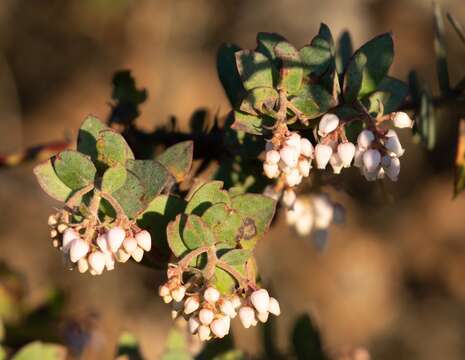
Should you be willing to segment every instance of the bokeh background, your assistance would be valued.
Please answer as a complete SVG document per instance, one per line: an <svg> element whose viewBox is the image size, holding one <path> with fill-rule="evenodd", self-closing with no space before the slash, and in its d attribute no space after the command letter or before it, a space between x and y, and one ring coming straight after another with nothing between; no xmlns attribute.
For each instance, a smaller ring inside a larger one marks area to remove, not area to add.
<svg viewBox="0 0 465 360"><path fill-rule="evenodd" d="M429 0L287 0L160 1L98 0L0 0L0 153L10 153L35 144L74 136L80 123L89 112L105 119L110 111L111 78L114 72L123 68L131 69L139 85L148 89L148 100L141 108L140 126L146 128L165 123L172 114L184 125L196 109L205 108L211 113L225 114L229 108L216 74L214 53L222 42L234 42L245 48L254 48L257 31L279 32L299 47L309 42L316 33L320 22L328 23L335 37L348 28L356 47L381 32L392 31L395 37L396 58L391 73L405 80L409 70L414 69L436 89L432 5ZM297 316L308 311L320 330L325 347L337 352L362 345L369 350L373 359L465 359L465 194L452 201L452 169L456 118L461 108L438 112L440 131L437 149L430 154L406 135L403 139L407 151L402 160L402 171L398 183L369 184L360 177L328 191L347 208L346 224L332 227L329 246L321 253L286 227L283 216L278 217L276 225L258 249L258 261L264 281L271 285L282 304L283 314L277 322L278 346L288 347L289 330ZM156 288L164 275L130 264L93 279L63 269L60 254L50 246L46 219L55 203L40 190L31 172L33 163L0 171L0 258L27 278L26 302L31 306L39 304L52 288L64 289L67 299L66 316L74 319L92 335L84 359L106 359L113 350L117 336L123 330L130 330L137 336L148 359L158 359L171 323L169 311L156 294ZM465 76L464 60L465 50L451 28L446 26L452 84ZM261 351L258 330L241 331L237 326L236 339L239 347L253 354ZM442 0L440 4L465 24L464 0Z"/></svg>

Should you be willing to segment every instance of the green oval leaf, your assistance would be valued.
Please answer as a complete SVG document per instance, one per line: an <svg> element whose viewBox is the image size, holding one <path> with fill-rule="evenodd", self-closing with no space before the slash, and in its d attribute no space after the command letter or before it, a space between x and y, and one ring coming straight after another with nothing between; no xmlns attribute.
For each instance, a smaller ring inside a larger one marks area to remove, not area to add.
<svg viewBox="0 0 465 360"><path fill-rule="evenodd" d="M110 194L114 192L124 185L127 176L127 172L125 168L121 164L117 164L116 166L108 168L105 172L102 178L101 189L105 192L110 193Z"/></svg>
<svg viewBox="0 0 465 360"><path fill-rule="evenodd" d="M165 167L157 161L153 160L139 160L127 159L126 168L137 176L144 188L145 192L140 200L147 205L162 191L168 180L169 174Z"/></svg>
<svg viewBox="0 0 465 360"><path fill-rule="evenodd" d="M105 168L115 166L116 164L120 164L125 165L128 159L134 159L134 156L129 146L121 135L112 130L108 129L109 130L104 130L99 133L96 143L97 153L97 158L101 166Z"/></svg>
<svg viewBox="0 0 465 360"><path fill-rule="evenodd" d="M166 149L157 159L175 178L177 182L182 182L191 169L193 157L193 141L185 141L174 145Z"/></svg>
<svg viewBox="0 0 465 360"><path fill-rule="evenodd" d="M241 237L241 231L243 224L242 218L236 210L229 208L225 203L218 203L207 209L202 216L202 218L211 228L218 242L227 244L232 247L236 246Z"/></svg>
<svg viewBox="0 0 465 360"><path fill-rule="evenodd" d="M270 60L264 55L258 52L247 50L242 50L235 53L237 68L242 80L245 89L250 90L256 87L273 87L273 69Z"/></svg>
<svg viewBox="0 0 465 360"><path fill-rule="evenodd" d="M287 91L288 95L292 95L298 92L302 84L303 76L303 70L301 60L299 54L297 50L293 45L286 41L282 41L276 45L275 50L277 57L282 60L282 65L280 71L280 86Z"/></svg>
<svg viewBox="0 0 465 360"><path fill-rule="evenodd" d="M362 87L363 76L365 68L367 63L367 59L364 53L358 51L352 58L348 66L344 75L344 85L343 83L344 98L347 103L351 103L357 99L360 91Z"/></svg>
<svg viewBox="0 0 465 360"><path fill-rule="evenodd" d="M96 145L99 134L102 130L108 130L109 128L102 122L97 118L93 116L88 116L84 121L79 129L77 145L77 151L78 151L89 156L94 160L97 160L98 154Z"/></svg>
<svg viewBox="0 0 465 360"><path fill-rule="evenodd" d="M52 163L51 159L50 159L36 166L33 171L42 189L50 196L55 199L59 201L65 202L69 197L72 194L73 190L63 183L56 173Z"/></svg>
<svg viewBox="0 0 465 360"><path fill-rule="evenodd" d="M129 218L134 218L146 208L148 204L144 200L146 190L144 186L139 177L135 175L132 171L127 171L126 181L119 189L114 192L112 196L116 199L125 212Z"/></svg>
<svg viewBox="0 0 465 360"><path fill-rule="evenodd" d="M65 184L73 190L78 190L94 182L94 180L96 173L96 168L90 159L86 156L76 151L66 150L54 156L53 165L57 175L62 181Z"/></svg>
<svg viewBox="0 0 465 360"><path fill-rule="evenodd" d="M230 204L230 200L227 191L222 189L223 185L223 181L212 181L201 185L200 187L196 189L194 193L189 197L189 201L185 212L188 214L195 214L201 216L208 208L217 203L221 203Z"/></svg>

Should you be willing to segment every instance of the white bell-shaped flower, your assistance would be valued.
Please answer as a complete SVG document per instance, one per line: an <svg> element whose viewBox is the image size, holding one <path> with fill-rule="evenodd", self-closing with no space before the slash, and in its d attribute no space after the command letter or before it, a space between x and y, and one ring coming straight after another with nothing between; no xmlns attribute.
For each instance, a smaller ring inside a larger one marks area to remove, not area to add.
<svg viewBox="0 0 465 360"><path fill-rule="evenodd" d="M121 227L117 226L112 228L107 232L107 237L109 246L112 252L116 252L121 246L124 240L126 235L125 231Z"/></svg>
<svg viewBox="0 0 465 360"><path fill-rule="evenodd" d="M280 171L277 164L264 163L263 165L263 169L265 174L268 178L276 178L280 175Z"/></svg>
<svg viewBox="0 0 465 360"><path fill-rule="evenodd" d="M313 158L314 148L312 144L309 140L305 138L301 138L300 142L301 146L301 154L306 157L309 158Z"/></svg>
<svg viewBox="0 0 465 360"><path fill-rule="evenodd" d="M181 285L171 291L171 295L173 299L177 302L181 302L185 295L186 289L184 286Z"/></svg>
<svg viewBox="0 0 465 360"><path fill-rule="evenodd" d="M280 159L280 155L278 151L274 150L269 150L271 151L267 151L265 155L265 162L269 164L276 164L278 163Z"/></svg>
<svg viewBox="0 0 465 360"><path fill-rule="evenodd" d="M366 129L361 131L357 138L357 146L362 149L367 149L371 144L374 141L375 137L374 133L371 131Z"/></svg>
<svg viewBox="0 0 465 360"><path fill-rule="evenodd" d="M308 177L310 172L311 166L311 165L310 161L306 159L301 159L303 160L299 160L298 165L299 172L301 176L306 177Z"/></svg>
<svg viewBox="0 0 465 360"><path fill-rule="evenodd" d="M332 148L328 145L321 144L317 144L315 148L315 159L317 164L317 168L320 169L325 169L330 159L333 152Z"/></svg>
<svg viewBox="0 0 465 360"><path fill-rule="evenodd" d="M330 164L333 170L333 173L336 174L340 174L343 167L343 163L338 154L339 153L333 153L330 159Z"/></svg>
<svg viewBox="0 0 465 360"><path fill-rule="evenodd" d="M89 244L85 241L84 240L79 238L80 239L76 239L71 242L70 251L70 261L74 263L86 256L90 249Z"/></svg>
<svg viewBox="0 0 465 360"><path fill-rule="evenodd" d="M208 302L212 304L216 303L218 301L220 297L220 293L216 288L212 287L209 287L205 290L204 295L204 299Z"/></svg>
<svg viewBox="0 0 465 360"><path fill-rule="evenodd" d="M105 233L97 236L96 241L96 243L102 252L106 253L111 251L108 242L107 233Z"/></svg>
<svg viewBox="0 0 465 360"><path fill-rule="evenodd" d="M280 151L280 158L287 166L291 167L295 167L297 164L300 153L293 147L289 146L284 146Z"/></svg>
<svg viewBox="0 0 465 360"><path fill-rule="evenodd" d="M333 131L338 127L339 123L339 119L337 115L329 113L326 113L321 119L319 123L318 129L318 133L321 137L325 137L328 134Z"/></svg>
<svg viewBox="0 0 465 360"><path fill-rule="evenodd" d="M138 247L138 243L136 239L133 237L128 237L124 239L123 244L124 249L128 254L132 254L136 249Z"/></svg>
<svg viewBox="0 0 465 360"><path fill-rule="evenodd" d="M229 318L224 316L214 320L210 325L210 328L212 332L215 336L219 338L223 338L225 336L229 333L230 323Z"/></svg>
<svg viewBox="0 0 465 360"><path fill-rule="evenodd" d="M385 142L384 140L384 145L387 150L394 155L398 157L400 157L404 154L405 150L403 149L399 139L396 132L392 129L387 132Z"/></svg>
<svg viewBox="0 0 465 360"><path fill-rule="evenodd" d="M79 238L80 237L78 232L73 229L69 228L68 228L64 231L62 239L62 251L66 253L69 252L71 245L72 241Z"/></svg>
<svg viewBox="0 0 465 360"><path fill-rule="evenodd" d="M94 270L97 274L101 274L103 271L105 267L105 255L103 252L99 251L95 251L89 255L88 260L90 268Z"/></svg>
<svg viewBox="0 0 465 360"><path fill-rule="evenodd" d="M270 298L268 310L270 313L276 316L279 316L281 312L279 303L275 298L271 297Z"/></svg>
<svg viewBox="0 0 465 360"><path fill-rule="evenodd" d="M381 155L379 151L375 149L368 149L363 155L363 162L364 166L368 173L370 173L376 171L380 163L381 159Z"/></svg>
<svg viewBox="0 0 465 360"><path fill-rule="evenodd" d="M78 271L81 273L85 273L89 268L89 264L86 258L82 258L77 262L78 266Z"/></svg>
<svg viewBox="0 0 465 360"><path fill-rule="evenodd" d="M256 322L254 309L248 306L244 306L239 309L239 318L243 326L247 329L251 327Z"/></svg>
<svg viewBox="0 0 465 360"><path fill-rule="evenodd" d="M204 325L200 325L198 329L198 331L199 339L202 341L206 341L210 339L211 337L211 331L209 326Z"/></svg>
<svg viewBox="0 0 465 360"><path fill-rule="evenodd" d="M201 323L205 325L209 325L213 320L214 318L214 314L212 310L205 308L204 308L199 311L199 319Z"/></svg>
<svg viewBox="0 0 465 360"><path fill-rule="evenodd" d="M142 259L144 254L144 250L142 248L138 246L131 254L131 256L136 262L140 262Z"/></svg>
<svg viewBox="0 0 465 360"><path fill-rule="evenodd" d="M144 251L148 251L147 252L151 250L151 237L150 233L146 230L142 230L135 235L135 238L139 247L141 247Z"/></svg>
<svg viewBox="0 0 465 360"><path fill-rule="evenodd" d="M354 144L350 142L346 142L339 144L337 148L337 152L342 163L344 167L348 168L350 166L355 154L356 149Z"/></svg>
<svg viewBox="0 0 465 360"><path fill-rule="evenodd" d="M301 182L302 178L302 176L297 168L293 168L290 172L286 174L285 178L286 184L290 187L296 186L297 185Z"/></svg>
<svg viewBox="0 0 465 360"><path fill-rule="evenodd" d="M197 331L200 325L198 318L192 316L192 317L189 318L188 323L189 332L192 334L195 334Z"/></svg>
<svg viewBox="0 0 465 360"><path fill-rule="evenodd" d="M184 304L184 313L188 315L194 312L198 309L200 305L198 299L195 297L192 296L187 298Z"/></svg>
<svg viewBox="0 0 465 360"><path fill-rule="evenodd" d="M269 302L269 298L270 298L267 290L265 289L260 289L255 291L250 295L250 299L253 305L258 312L266 312L268 309Z"/></svg>
<svg viewBox="0 0 465 360"><path fill-rule="evenodd" d="M391 181L396 181L398 180L398 176L400 172L400 162L399 158L386 155L386 156L383 157L382 162L382 166L386 175L388 176Z"/></svg>
<svg viewBox="0 0 465 360"><path fill-rule="evenodd" d="M413 127L413 121L406 112L396 112L393 118L393 123L395 127L400 128L409 128Z"/></svg>
<svg viewBox="0 0 465 360"><path fill-rule="evenodd" d="M220 306L220 308L221 312L226 315L230 317L230 318L234 318L236 315L236 311L232 301L228 300L223 300Z"/></svg>
<svg viewBox="0 0 465 360"><path fill-rule="evenodd" d="M301 150L301 137L298 133L294 132L286 139L285 144L286 145L295 149L298 154L300 154Z"/></svg>
<svg viewBox="0 0 465 360"><path fill-rule="evenodd" d="M115 259L113 254L109 252L104 252L105 258L105 268L109 271L110 271L114 270L115 264Z"/></svg>

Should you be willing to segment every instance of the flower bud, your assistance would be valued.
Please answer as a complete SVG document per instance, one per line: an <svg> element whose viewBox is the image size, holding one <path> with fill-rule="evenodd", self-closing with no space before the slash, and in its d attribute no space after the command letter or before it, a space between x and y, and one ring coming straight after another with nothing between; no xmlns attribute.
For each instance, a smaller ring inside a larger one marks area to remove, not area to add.
<svg viewBox="0 0 465 360"><path fill-rule="evenodd" d="M326 195L313 196L313 206L315 213L315 227L318 229L324 229L330 226L334 213L334 208L332 204L328 199Z"/></svg>
<svg viewBox="0 0 465 360"><path fill-rule="evenodd" d="M355 146L353 143L349 142L345 142L338 145L337 150L337 152L342 162L343 166L347 168L350 167L350 166L355 154Z"/></svg>
<svg viewBox="0 0 465 360"><path fill-rule="evenodd" d="M321 144L320 143L316 145L315 150L315 157L318 169L325 169L329 161L333 151L331 147L327 145Z"/></svg>
<svg viewBox="0 0 465 360"><path fill-rule="evenodd" d="M310 158L314 157L313 156L314 149L312 144L309 140L305 138L301 138L300 142L301 144L301 154L306 157Z"/></svg>
<svg viewBox="0 0 465 360"><path fill-rule="evenodd" d="M395 127L402 128L409 128L413 127L413 120L409 117L407 113L403 112L396 112L393 118L393 123Z"/></svg>
<svg viewBox="0 0 465 360"><path fill-rule="evenodd" d="M361 131L357 138L357 146L362 149L366 150L371 144L374 141L375 137L374 133L371 131L366 129Z"/></svg>
<svg viewBox="0 0 465 360"><path fill-rule="evenodd" d="M357 148L356 147L354 158L354 163L353 161L354 166L359 168L363 167L363 155L366 150L367 149Z"/></svg>
<svg viewBox="0 0 465 360"><path fill-rule="evenodd" d="M269 312L270 313L276 316L279 316L281 312L279 303L275 298L271 297L270 298L268 310Z"/></svg>
<svg viewBox="0 0 465 360"><path fill-rule="evenodd" d="M297 165L299 154L299 152L293 147L288 146L284 146L280 151L280 157L283 162L288 166L290 167L294 167Z"/></svg>
<svg viewBox="0 0 465 360"><path fill-rule="evenodd" d="M48 217L48 224L49 226L53 226L57 225L58 222L57 219L56 215L53 215L53 214Z"/></svg>
<svg viewBox="0 0 465 360"><path fill-rule="evenodd" d="M158 290L159 296L161 296L162 297L170 295L170 290L168 286L166 285L161 285L159 288L159 292Z"/></svg>
<svg viewBox="0 0 465 360"><path fill-rule="evenodd" d="M95 251L89 255L88 260L90 268L94 270L97 274L101 274L103 271L105 267L105 256L103 252L99 251Z"/></svg>
<svg viewBox="0 0 465 360"><path fill-rule="evenodd" d="M197 331L200 325L198 318L194 317L190 317L188 323L189 332L192 334L195 334Z"/></svg>
<svg viewBox="0 0 465 360"><path fill-rule="evenodd" d="M172 302L173 298L169 295L165 295L167 296L163 296L162 298L164 302L164 303L168 304L168 303Z"/></svg>
<svg viewBox="0 0 465 360"><path fill-rule="evenodd" d="M301 176L306 177L308 177L311 168L311 164L309 160L299 160L298 164L298 168Z"/></svg>
<svg viewBox="0 0 465 360"><path fill-rule="evenodd" d="M269 301L269 295L266 289L260 289L255 291L251 294L250 299L253 305L258 312L264 312L268 311Z"/></svg>
<svg viewBox="0 0 465 360"><path fill-rule="evenodd" d="M109 246L112 252L116 252L119 249L123 242L126 236L125 232L121 227L117 226L118 227L114 227L107 232L107 237Z"/></svg>
<svg viewBox="0 0 465 360"><path fill-rule="evenodd" d="M337 115L329 113L326 113L321 119L319 123L318 132L318 134L322 137L324 137L329 133L333 131L338 127L339 123L339 119Z"/></svg>
<svg viewBox="0 0 465 360"><path fill-rule="evenodd" d="M135 238L139 247L148 252L149 251L151 250L151 236L149 232L145 230L142 230L135 235Z"/></svg>
<svg viewBox="0 0 465 360"><path fill-rule="evenodd" d="M184 286L181 285L171 291L171 295L173 299L177 302L181 302L185 295L185 292L186 290Z"/></svg>
<svg viewBox="0 0 465 360"><path fill-rule="evenodd" d="M216 288L212 287L209 287L205 290L204 295L204 299L208 302L213 304L214 303L218 301L220 297L220 293Z"/></svg>
<svg viewBox="0 0 465 360"><path fill-rule="evenodd" d="M263 164L263 168L265 175L269 178L276 178L278 177L280 173L279 168L277 164L273 164L265 163Z"/></svg>
<svg viewBox="0 0 465 360"><path fill-rule="evenodd" d="M269 150L271 151L267 151L265 155L265 162L269 164L276 164L279 162L280 158L279 152L275 150Z"/></svg>
<svg viewBox="0 0 465 360"><path fill-rule="evenodd" d="M296 186L297 185L301 182L302 178L302 176L297 168L293 168L288 174L286 174L285 180L287 185L290 187Z"/></svg>
<svg viewBox="0 0 465 360"><path fill-rule="evenodd" d="M333 154L330 159L330 164L333 170L333 173L336 174L340 174L341 171L343 167L343 163L338 154L339 153L333 153Z"/></svg>
<svg viewBox="0 0 465 360"><path fill-rule="evenodd" d="M66 253L69 252L71 245L72 241L79 238L80 237L78 233L74 229L68 228L64 231L62 238L62 251Z"/></svg>
<svg viewBox="0 0 465 360"><path fill-rule="evenodd" d="M128 237L124 239L123 243L123 247L125 251L129 254L131 254L135 251L138 246L138 244L137 240L133 237Z"/></svg>
<svg viewBox="0 0 465 360"><path fill-rule="evenodd" d="M232 318L233 318L236 316L236 312L233 304L232 301L226 300L225 300L221 303L220 308L221 312L226 315Z"/></svg>
<svg viewBox="0 0 465 360"><path fill-rule="evenodd" d="M201 341L205 341L209 340L211 336L210 337L211 332L209 327L204 325L200 325L202 326L199 326L198 331L199 338Z"/></svg>
<svg viewBox="0 0 465 360"><path fill-rule="evenodd" d="M215 336L219 338L223 338L225 336L229 333L230 323L227 319L230 319L226 317L221 317L217 319L216 319L210 324L210 328L212 332Z"/></svg>
<svg viewBox="0 0 465 360"><path fill-rule="evenodd" d="M200 305L198 299L195 297L188 297L185 302L184 305L184 313L188 315L194 312L198 309Z"/></svg>
<svg viewBox="0 0 465 360"><path fill-rule="evenodd" d="M376 171L380 163L381 159L381 155L379 151L372 149L368 149L363 155L363 162L364 166L369 173Z"/></svg>
<svg viewBox="0 0 465 360"><path fill-rule="evenodd" d="M136 248L132 253L131 255L133 259L137 262L140 262L142 259L144 255L144 250L140 247L136 247Z"/></svg>
<svg viewBox="0 0 465 360"><path fill-rule="evenodd" d="M199 319L201 323L205 325L209 325L213 320L214 318L214 314L212 310L205 308L204 308L199 311Z"/></svg>
<svg viewBox="0 0 465 360"><path fill-rule="evenodd" d="M63 233L68 227L69 226L63 223L62 223L57 226L57 230L59 233Z"/></svg>
<svg viewBox="0 0 465 360"><path fill-rule="evenodd" d="M82 239L79 238L72 241L70 248L70 260L74 263L85 256L86 256L90 249L88 243Z"/></svg>
<svg viewBox="0 0 465 360"><path fill-rule="evenodd" d="M290 136L286 139L285 144L286 145L295 148L295 149L300 155L301 149L301 136L296 132L292 132Z"/></svg>
<svg viewBox="0 0 465 360"><path fill-rule="evenodd" d="M291 189L287 189L283 191L282 201L283 205L289 208L293 205L296 199L296 193Z"/></svg>
<svg viewBox="0 0 465 360"><path fill-rule="evenodd" d="M244 306L239 309L239 317L242 324L246 329L250 328L256 320L255 317L255 312L252 308L248 306Z"/></svg>
<svg viewBox="0 0 465 360"><path fill-rule="evenodd" d="M238 309L242 304L241 298L237 295L234 295L231 299L231 301L234 307L234 309Z"/></svg>
<svg viewBox="0 0 465 360"><path fill-rule="evenodd" d="M267 311L265 312L260 312L257 314L257 318L260 322L265 323L267 322L269 316L269 312Z"/></svg>
<svg viewBox="0 0 465 360"><path fill-rule="evenodd" d="M394 155L398 157L402 156L404 154L405 150L403 149L396 132L393 130L389 130L386 135L386 138L384 144L385 148Z"/></svg>
<svg viewBox="0 0 465 360"><path fill-rule="evenodd" d="M89 264L86 258L81 258L78 262L78 271L81 273L85 273L89 268Z"/></svg>
<svg viewBox="0 0 465 360"><path fill-rule="evenodd" d="M96 240L96 244L97 244L101 251L105 253L110 252L110 249L108 244L107 233L103 233L105 234L98 235Z"/></svg>
<svg viewBox="0 0 465 360"><path fill-rule="evenodd" d="M131 254L129 254L123 249L119 249L115 255L117 261L123 263L127 262L131 256Z"/></svg>

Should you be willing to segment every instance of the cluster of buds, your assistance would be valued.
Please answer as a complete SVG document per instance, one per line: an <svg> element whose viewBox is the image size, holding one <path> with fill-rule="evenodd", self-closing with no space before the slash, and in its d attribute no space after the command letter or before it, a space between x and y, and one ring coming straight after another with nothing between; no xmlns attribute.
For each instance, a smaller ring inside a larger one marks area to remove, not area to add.
<svg viewBox="0 0 465 360"><path fill-rule="evenodd" d="M222 338L229 333L232 319L238 316L242 324L246 328L257 325L258 321L265 323L268 319L269 314L280 315L280 307L278 301L274 298L269 296L268 291L264 289L253 290L226 296L222 295L214 286L198 287L192 282L183 284L179 272L173 271L171 267L168 271L169 276L168 281L159 287L159 294L165 303L173 303L172 316L174 320L181 316L187 321L190 333L197 336L202 342L215 338Z"/></svg>
<svg viewBox="0 0 465 360"><path fill-rule="evenodd" d="M51 228L52 243L54 247L58 248L63 252L66 263L70 264L72 268L76 267L80 273L84 273L88 271L92 275L101 275L105 269L109 271L114 269L115 261L123 263L127 261L132 257L137 262L141 261L145 251L150 251L151 247L151 235L145 230L141 230L133 224L129 224L126 229L121 226L115 226L109 229L104 226L101 226L90 229L91 224L84 222L75 224L68 221L59 214L49 216L48 223Z"/></svg>
<svg viewBox="0 0 465 360"><path fill-rule="evenodd" d="M286 215L286 220L288 224L294 227L299 236L308 236L313 232L315 241L322 246L326 241L328 230L331 224L336 223L336 224L344 222L345 215L343 207L338 203L332 202L326 194L316 194L304 197L304 196L297 197L292 189L288 189L283 192L282 202L284 206L288 208Z"/></svg>
<svg viewBox="0 0 465 360"><path fill-rule="evenodd" d="M393 129L388 130L377 128L370 130L366 129L361 132L357 139L357 147L355 155L354 166L359 167L362 174L368 181L372 181L386 177L393 181L397 181L400 170L400 158L405 151L401 144L397 134ZM402 128L409 128L413 126L413 122L407 114L403 112L399 112L389 115L395 127Z"/></svg>
<svg viewBox="0 0 465 360"><path fill-rule="evenodd" d="M290 187L298 185L304 177L308 177L310 172L312 158L313 160L314 150L313 146L309 140L301 137L297 132L287 132L283 139L278 139L267 143L265 157L265 161L263 167L265 175L270 178L277 178L282 177L286 185Z"/></svg>

